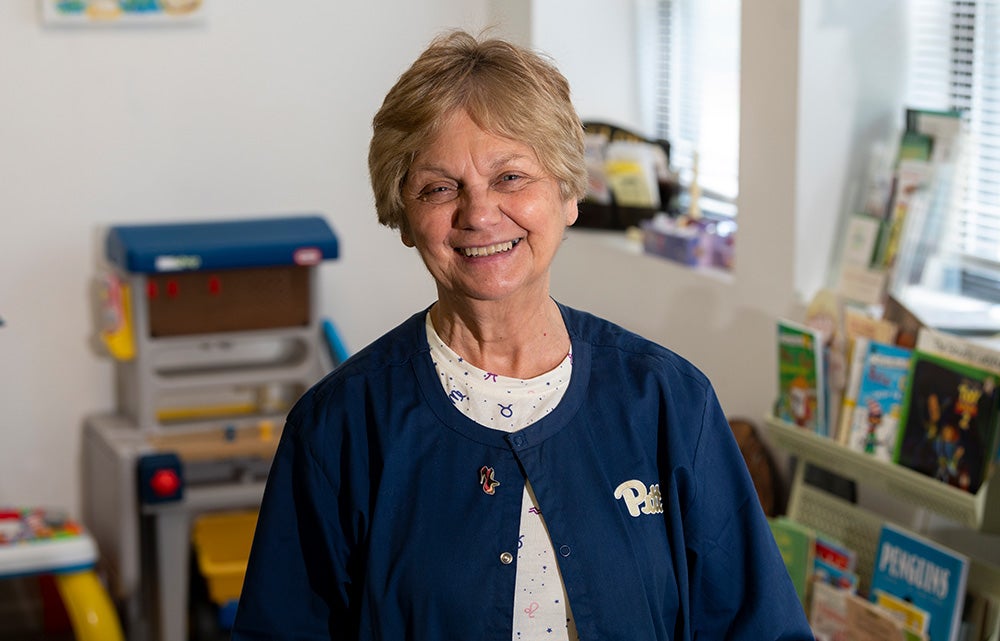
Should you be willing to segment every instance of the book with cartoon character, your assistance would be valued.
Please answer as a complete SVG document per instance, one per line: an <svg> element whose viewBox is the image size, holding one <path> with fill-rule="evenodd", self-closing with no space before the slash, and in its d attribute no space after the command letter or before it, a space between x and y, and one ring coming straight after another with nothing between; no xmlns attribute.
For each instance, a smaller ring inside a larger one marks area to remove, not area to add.
<svg viewBox="0 0 1000 641"><path fill-rule="evenodd" d="M911 350L900 346L870 341L867 350L858 356L863 358L859 387L850 419L850 426L846 444L849 448L871 455L880 460L891 461L896 448L897 435L903 401L909 377Z"/></svg>
<svg viewBox="0 0 1000 641"><path fill-rule="evenodd" d="M827 402L823 360L824 348L822 335L818 330L786 319L779 319L777 323L778 371L778 396L775 414L780 419L821 435L828 436L826 406Z"/></svg>
<svg viewBox="0 0 1000 641"><path fill-rule="evenodd" d="M977 492L992 462L996 444L998 413L1000 402L1000 370L993 367L990 352L959 338L922 330L914 351L895 453L895 462L972 493Z"/></svg>

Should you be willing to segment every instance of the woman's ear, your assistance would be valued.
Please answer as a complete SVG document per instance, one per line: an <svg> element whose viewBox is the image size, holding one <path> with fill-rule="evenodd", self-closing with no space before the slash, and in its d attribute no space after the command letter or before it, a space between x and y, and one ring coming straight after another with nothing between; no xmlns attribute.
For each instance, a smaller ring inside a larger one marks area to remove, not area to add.
<svg viewBox="0 0 1000 641"><path fill-rule="evenodd" d="M572 226L578 218L579 212L579 204L575 198L570 198L565 203L565 216L566 226Z"/></svg>
<svg viewBox="0 0 1000 641"><path fill-rule="evenodd" d="M415 243L409 230L407 222L405 218L400 222L399 227L400 239L404 245L411 248L415 247Z"/></svg>

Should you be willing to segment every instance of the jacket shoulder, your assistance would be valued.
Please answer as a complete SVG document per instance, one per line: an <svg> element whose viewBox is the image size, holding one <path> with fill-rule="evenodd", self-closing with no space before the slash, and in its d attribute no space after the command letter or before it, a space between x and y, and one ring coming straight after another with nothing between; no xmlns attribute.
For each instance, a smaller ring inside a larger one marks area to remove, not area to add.
<svg viewBox="0 0 1000 641"><path fill-rule="evenodd" d="M671 349L650 340L617 324L590 313L560 305L568 328L573 339L589 343L594 353L594 361L611 358L627 364L642 365L650 371L659 372L671 378L673 386L685 381L703 390L712 387L703 372L688 360Z"/></svg>
<svg viewBox="0 0 1000 641"><path fill-rule="evenodd" d="M326 374L300 397L289 413L288 422L294 424L310 423L312 418L326 406L355 398L354 394L369 385L371 381L377 379L383 383L391 378L393 372L403 368L409 368L412 360L428 350L424 328L425 311L414 314L396 327L390 330L350 357L336 368Z"/></svg>

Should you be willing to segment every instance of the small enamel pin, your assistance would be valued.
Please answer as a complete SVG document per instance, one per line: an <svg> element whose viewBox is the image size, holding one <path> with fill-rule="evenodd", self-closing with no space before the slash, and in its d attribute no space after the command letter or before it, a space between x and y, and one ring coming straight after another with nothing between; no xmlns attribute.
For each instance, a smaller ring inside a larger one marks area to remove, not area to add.
<svg viewBox="0 0 1000 641"><path fill-rule="evenodd" d="M496 487L501 483L494 478L494 470L492 467L482 466L479 472L479 478L482 489L487 495L494 495Z"/></svg>

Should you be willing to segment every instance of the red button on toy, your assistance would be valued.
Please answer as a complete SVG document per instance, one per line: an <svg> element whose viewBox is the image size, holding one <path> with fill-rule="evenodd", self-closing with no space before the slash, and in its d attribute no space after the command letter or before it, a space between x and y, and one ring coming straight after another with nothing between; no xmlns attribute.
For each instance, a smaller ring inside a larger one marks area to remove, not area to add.
<svg viewBox="0 0 1000 641"><path fill-rule="evenodd" d="M150 485L154 493L160 497L167 497L176 493L180 486L180 480L176 472L171 469L162 469L154 472L150 479Z"/></svg>

